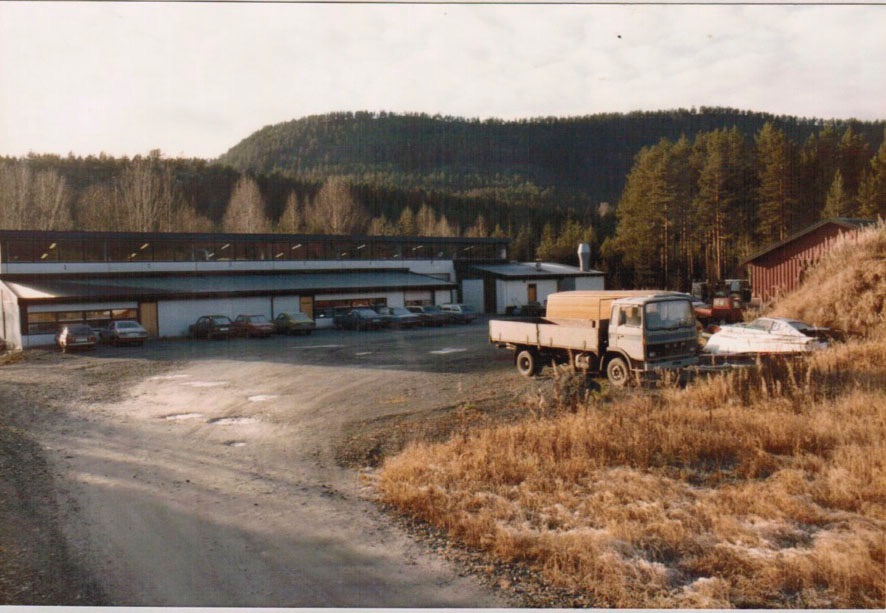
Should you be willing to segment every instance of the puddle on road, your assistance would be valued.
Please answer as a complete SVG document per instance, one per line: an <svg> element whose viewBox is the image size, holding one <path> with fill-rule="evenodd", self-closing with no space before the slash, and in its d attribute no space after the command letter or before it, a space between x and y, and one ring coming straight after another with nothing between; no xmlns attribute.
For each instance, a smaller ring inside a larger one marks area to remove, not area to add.
<svg viewBox="0 0 886 613"><path fill-rule="evenodd" d="M262 402L272 400L278 398L278 395L261 394L257 395L250 396L246 399L251 402Z"/></svg>
<svg viewBox="0 0 886 613"><path fill-rule="evenodd" d="M372 355L373 352L358 352L353 355L357 356L363 356Z"/></svg>
<svg viewBox="0 0 886 613"><path fill-rule="evenodd" d="M465 348L447 348L442 349L428 352L431 354L439 355L443 355L453 353L464 352L468 350Z"/></svg>
<svg viewBox="0 0 886 613"><path fill-rule="evenodd" d="M167 415L162 417L162 419L170 421L180 421L194 419L202 418L205 416L200 413L183 413L181 414L173 414Z"/></svg>
<svg viewBox="0 0 886 613"><path fill-rule="evenodd" d="M245 441L232 440L222 443L226 446L231 447L242 447L246 445Z"/></svg>
<svg viewBox="0 0 886 613"><path fill-rule="evenodd" d="M214 418L207 421L208 424L215 425L239 425L257 423L257 419L253 417L241 416L231 416L233 417Z"/></svg>
<svg viewBox="0 0 886 613"><path fill-rule="evenodd" d="M183 383L183 385L201 388L216 387L220 386L227 385L228 381L191 381Z"/></svg>
<svg viewBox="0 0 886 613"><path fill-rule="evenodd" d="M149 380L172 380L176 379L187 378L191 376L187 374L172 374L170 375L158 375L150 377L149 376Z"/></svg>
<svg viewBox="0 0 886 613"><path fill-rule="evenodd" d="M327 344L325 345L311 345L305 346L295 345L291 345L290 348L295 349L322 349L341 348L346 346L338 344Z"/></svg>

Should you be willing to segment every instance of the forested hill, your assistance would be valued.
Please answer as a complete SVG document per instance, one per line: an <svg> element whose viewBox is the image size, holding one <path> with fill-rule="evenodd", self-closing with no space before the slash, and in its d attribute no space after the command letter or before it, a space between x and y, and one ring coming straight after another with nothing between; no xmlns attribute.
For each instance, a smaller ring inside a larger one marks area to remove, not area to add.
<svg viewBox="0 0 886 613"><path fill-rule="evenodd" d="M558 204L575 205L617 202L636 154L642 147L655 144L663 138L677 140L682 134L690 138L701 132L736 127L750 139L768 122L784 131L792 142L802 143L826 123L822 120L779 116L721 108L604 114L567 118L542 118L513 121L468 119L417 114L368 113L338 113L313 116L264 127L230 149L218 159L242 172L323 178L332 175L345 175L356 181L405 189L439 190L461 194L492 189L510 191L511 197L519 200L521 195L543 205L548 198L538 199L539 193L556 189ZM850 126L875 146L883 135L883 122L829 121L839 132Z"/></svg>

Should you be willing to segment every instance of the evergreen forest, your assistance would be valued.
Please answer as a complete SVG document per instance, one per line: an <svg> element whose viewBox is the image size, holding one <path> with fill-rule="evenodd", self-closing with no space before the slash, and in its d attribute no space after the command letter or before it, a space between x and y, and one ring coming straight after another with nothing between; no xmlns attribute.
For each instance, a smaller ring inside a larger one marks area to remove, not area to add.
<svg viewBox="0 0 886 613"><path fill-rule="evenodd" d="M309 117L262 128L215 160L166 158L157 150L131 158L42 154L0 159L0 228L147 231L201 231L450 236L510 236L512 260L540 259L575 264L578 242L591 244L593 265L607 272L609 287L657 287L686 290L693 279L714 281L739 274L741 262L754 252L826 217L886 218L886 123L798 118L718 108L505 121L388 113L338 113Z"/></svg>

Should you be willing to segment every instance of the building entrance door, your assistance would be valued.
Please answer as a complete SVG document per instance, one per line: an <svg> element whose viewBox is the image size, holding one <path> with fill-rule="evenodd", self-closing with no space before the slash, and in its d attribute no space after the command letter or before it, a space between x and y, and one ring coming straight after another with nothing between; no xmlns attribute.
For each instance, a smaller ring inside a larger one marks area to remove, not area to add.
<svg viewBox="0 0 886 613"><path fill-rule="evenodd" d="M155 338L159 336L158 315L157 302L151 302L149 303L139 303L140 322L147 332L150 337Z"/></svg>
<svg viewBox="0 0 886 613"><path fill-rule="evenodd" d="M313 319L313 296L300 296L300 311L304 313Z"/></svg>

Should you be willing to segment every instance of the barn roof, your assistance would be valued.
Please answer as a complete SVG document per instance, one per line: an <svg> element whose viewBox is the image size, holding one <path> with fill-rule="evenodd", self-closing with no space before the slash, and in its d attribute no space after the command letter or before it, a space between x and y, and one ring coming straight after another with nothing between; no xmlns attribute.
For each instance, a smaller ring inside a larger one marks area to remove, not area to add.
<svg viewBox="0 0 886 613"><path fill-rule="evenodd" d="M865 219L847 218L828 218L820 221L796 233L777 243L768 246L758 251L751 255L742 262L743 266L761 257L779 249L827 225L835 225L844 228L848 230L855 229L874 224L874 221Z"/></svg>

